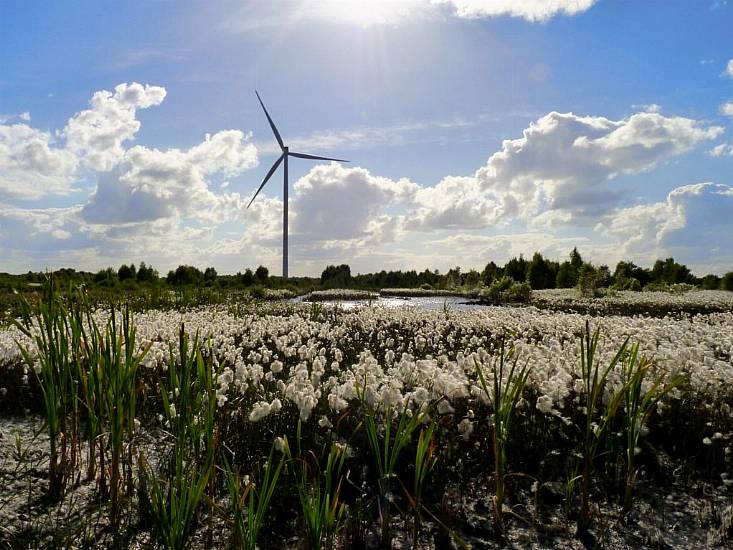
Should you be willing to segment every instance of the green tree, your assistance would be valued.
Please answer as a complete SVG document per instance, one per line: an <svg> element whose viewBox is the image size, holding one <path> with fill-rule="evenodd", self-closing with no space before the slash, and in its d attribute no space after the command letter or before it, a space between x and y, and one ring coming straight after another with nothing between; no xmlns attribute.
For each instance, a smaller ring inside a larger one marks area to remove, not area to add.
<svg viewBox="0 0 733 550"><path fill-rule="evenodd" d="M498 279L501 275L501 270L493 261L489 261L482 272L481 275L482 282L487 286L491 284L494 280Z"/></svg>
<svg viewBox="0 0 733 550"><path fill-rule="evenodd" d="M448 271L445 277L445 283L447 288L451 288L461 286L462 283L461 270L460 266L456 266Z"/></svg>
<svg viewBox="0 0 733 550"><path fill-rule="evenodd" d="M255 281L260 284L267 285L269 281L269 270L263 266L259 266L254 273Z"/></svg>
<svg viewBox="0 0 733 550"><path fill-rule="evenodd" d="M204 272L204 280L206 284L212 284L216 281L217 277L217 272L215 268L213 267L207 267Z"/></svg>
<svg viewBox="0 0 733 550"><path fill-rule="evenodd" d="M120 282L130 279L136 279L136 269L134 263L129 266L122 264L119 269L117 274Z"/></svg>
<svg viewBox="0 0 733 550"><path fill-rule="evenodd" d="M600 287L606 288L610 286L612 281L610 270L607 265L601 265L596 269L597 279L597 285Z"/></svg>
<svg viewBox="0 0 733 550"><path fill-rule="evenodd" d="M651 281L651 276L649 270L640 267L631 262L620 261L616 266L614 273L612 277L614 287L621 289L626 289L629 285L628 280L635 279L642 287Z"/></svg>
<svg viewBox="0 0 733 550"><path fill-rule="evenodd" d="M727 272L722 278L720 286L721 290L733 291L733 272Z"/></svg>
<svg viewBox="0 0 733 550"><path fill-rule="evenodd" d="M158 278L158 272L151 266L147 266L145 262L141 262L141 263L137 272L137 278L138 282L147 282L151 283L156 281Z"/></svg>
<svg viewBox="0 0 733 550"><path fill-rule="evenodd" d="M117 272L111 267L98 271L93 277L93 282L99 286L108 287L112 287L116 285L118 281Z"/></svg>
<svg viewBox="0 0 733 550"><path fill-rule="evenodd" d="M590 264L585 264L580 268L577 287L580 293L583 297L590 298L595 297L596 291L598 284L598 275L595 269Z"/></svg>
<svg viewBox="0 0 733 550"><path fill-rule="evenodd" d="M479 283L481 279L479 272L473 269L465 274L464 281L464 286L471 288L475 288Z"/></svg>
<svg viewBox="0 0 733 550"><path fill-rule="evenodd" d="M202 284L204 277L202 272L197 268L193 266L183 265L179 265L175 271L170 271L166 278L169 284L176 286L187 285L198 285Z"/></svg>
<svg viewBox="0 0 733 550"><path fill-rule="evenodd" d="M570 254L570 263L573 268L579 273L579 269L580 270L584 263L582 258L576 247L574 247Z"/></svg>
<svg viewBox="0 0 733 550"><path fill-rule="evenodd" d="M569 261L564 261L559 267L556 277L556 288L573 288L577 283L577 271L572 266Z"/></svg>
<svg viewBox="0 0 733 550"><path fill-rule="evenodd" d="M713 274L709 274L704 276L702 280L702 288L706 290L718 290L721 286L721 277Z"/></svg>
<svg viewBox="0 0 733 550"><path fill-rule="evenodd" d="M352 279L350 267L346 264L342 264L338 266L328 265L321 275L321 286L324 288L348 288L352 284Z"/></svg>
<svg viewBox="0 0 733 550"><path fill-rule="evenodd" d="M250 286L254 284L255 280L254 274L250 268L247 268L244 273L240 274L240 281L242 285L246 286Z"/></svg>
<svg viewBox="0 0 733 550"><path fill-rule="evenodd" d="M539 252L535 252L534 256L528 266L527 273L527 279L532 289L539 290L554 287L554 280L552 280L550 269L547 262Z"/></svg>
<svg viewBox="0 0 733 550"><path fill-rule="evenodd" d="M504 275L509 277L518 282L522 282L526 281L527 275L528 262L524 259L522 254L520 254L519 258L514 257L507 262L504 267L503 272Z"/></svg>

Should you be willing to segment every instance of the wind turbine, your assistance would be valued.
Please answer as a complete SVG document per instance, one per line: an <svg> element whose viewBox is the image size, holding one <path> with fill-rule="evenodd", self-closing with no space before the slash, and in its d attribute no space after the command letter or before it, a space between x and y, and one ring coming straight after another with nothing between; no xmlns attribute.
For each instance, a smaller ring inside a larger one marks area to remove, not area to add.
<svg viewBox="0 0 733 550"><path fill-rule="evenodd" d="M304 153L290 152L288 147L284 145L282 138L259 95L255 90L258 99L276 139L282 151L281 155L275 162L267 173L259 188L247 206L247 210L261 190L284 160L283 222L283 279L287 279L288 275L288 158L290 156L304 159L336 161L339 162L350 162L345 160L319 156Z"/></svg>

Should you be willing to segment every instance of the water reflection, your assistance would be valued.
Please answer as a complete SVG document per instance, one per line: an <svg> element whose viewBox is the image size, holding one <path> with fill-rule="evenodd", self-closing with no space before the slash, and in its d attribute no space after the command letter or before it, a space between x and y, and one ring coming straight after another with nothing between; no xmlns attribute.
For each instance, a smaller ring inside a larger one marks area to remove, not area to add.
<svg viewBox="0 0 733 550"><path fill-rule="evenodd" d="M365 300L346 300L340 301L336 300L320 302L325 306L334 305L338 304L342 308L347 310L363 306L376 306L389 308L406 307L412 307L427 310L441 310L447 307L452 310L466 310L477 309L485 307L477 302L464 297L448 296L438 296L434 297L380 297L371 301ZM303 302L303 296L292 298L291 302Z"/></svg>

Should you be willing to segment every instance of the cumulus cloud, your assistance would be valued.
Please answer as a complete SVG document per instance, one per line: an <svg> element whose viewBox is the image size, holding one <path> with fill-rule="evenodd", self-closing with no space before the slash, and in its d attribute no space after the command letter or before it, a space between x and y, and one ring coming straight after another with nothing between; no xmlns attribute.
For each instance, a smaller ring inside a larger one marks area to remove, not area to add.
<svg viewBox="0 0 733 550"><path fill-rule="evenodd" d="M721 114L726 116L733 117L733 101L727 101L725 102L719 106L719 111Z"/></svg>
<svg viewBox="0 0 733 550"><path fill-rule="evenodd" d="M316 165L294 184L289 206L291 261L314 273L326 263L346 261L372 269L376 261L392 267L462 263L461 258L497 258L538 249L553 257L564 256L572 246L585 243L584 250L602 250L604 260L618 252L644 258L674 253L680 259L698 258L702 265L733 256L730 245L720 235L730 234L731 188L707 183L677 188L662 202L620 209L622 196L613 181L617 175L641 173L720 135L723 129L683 117L667 117L649 108L621 120L552 112L532 123L518 139L507 140L474 175L445 177L432 187L405 179L390 179L361 168L336 164ZM215 258L240 267L244 259L277 267L281 253L283 204L275 183L248 210L246 198L229 191L230 179L257 165L257 152L250 135L238 130L219 131L188 149L129 146L140 127L136 111L159 104L165 97L165 88L134 83L95 93L87 109L71 117L63 131L49 134L24 123L0 124L0 200L37 198L70 192L82 177L95 177L97 186L84 203L66 208L25 209L0 204L0 242L4 260L17 257L17 266L31 258L82 262L85 267L145 259L159 266L190 262L200 264ZM558 238L540 227L567 224L584 234L583 238ZM707 152L712 156L733 155L733 148L724 142ZM609 240L605 245L585 241L600 218L596 231ZM497 226L509 226L522 234L491 235ZM710 243L704 254L695 247L701 242ZM226 221L243 221L244 231Z"/></svg>
<svg viewBox="0 0 733 550"><path fill-rule="evenodd" d="M135 146L126 151L113 169L99 174L97 186L89 201L83 208L81 214L86 222L101 224L117 224L151 222L165 218L177 219L186 217L206 221L227 218L226 214L240 210L240 201L237 194L216 195L209 188L209 176L219 173L231 177L257 165L257 150L239 130L228 130L212 135L207 135L205 141L185 151L174 149L163 151L142 146Z"/></svg>
<svg viewBox="0 0 733 550"><path fill-rule="evenodd" d="M403 235L403 209L412 203L421 186L406 179L394 180L374 175L364 168L343 166L336 163L317 165L294 184L289 203L289 237L291 263L317 270L322 269L323 263L349 261L374 253L381 247L398 241ZM215 245L217 255L240 256L247 251L259 258L269 259L272 265L279 265L282 242L282 227L283 204L281 198L260 194L251 207L243 212L245 231L241 238L225 240Z"/></svg>
<svg viewBox="0 0 733 550"><path fill-rule="evenodd" d="M106 90L97 91L90 101L90 108L82 111L70 118L63 132L68 149L83 160L86 165L97 171L108 171L124 156L123 142L132 139L140 128L140 123L136 118L136 111L160 104L166 96L166 89L158 86L144 85L134 82L130 84L124 83L116 86L113 93Z"/></svg>
<svg viewBox="0 0 733 550"><path fill-rule="evenodd" d="M499 204L484 193L475 177L462 177L448 176L434 186L421 188L415 193L411 208L406 216L405 228L413 230L462 229L474 229L483 228L497 221L500 214Z"/></svg>
<svg viewBox="0 0 733 550"><path fill-rule="evenodd" d="M548 258L557 258L566 257L569 251L574 247L578 247L582 254L585 254L591 244L587 238L579 237L558 237L538 232L529 231L518 233L500 233L491 235L466 233L449 235L433 241L434 245L440 250L441 255L452 258L448 265L451 266L464 264L461 257L480 258L484 264L487 258L499 263L504 263L513 257L538 251Z"/></svg>
<svg viewBox="0 0 733 550"><path fill-rule="evenodd" d="M648 263L649 258L673 256L691 264L715 270L729 269L733 256L733 244L730 239L733 229L733 219L730 215L733 210L733 187L707 182L677 187L670 192L665 201L620 209L606 221L599 224L598 230L617 239L622 244L619 253L621 257L638 258Z"/></svg>
<svg viewBox="0 0 733 550"><path fill-rule="evenodd" d="M521 18L530 22L545 22L557 16L571 16L584 12L593 6L598 0L367 0L302 0L286 13L267 3L254 9L250 6L228 15L220 24L220 28L227 31L248 32L266 27L280 27L284 24L293 24L306 18L338 23L356 24L361 26L382 25L391 25L422 20L440 20L447 17L463 19L490 18L504 16Z"/></svg>
<svg viewBox="0 0 733 550"><path fill-rule="evenodd" d="M123 83L115 87L114 93L104 90L96 92L90 101L90 108L82 111L70 118L63 131L55 133L61 140L56 140L51 133L42 131L23 123L9 125L0 120L0 197L16 197L28 199L38 199L48 194L66 194L73 190L72 185L78 178L79 166L86 166L97 171L109 171L124 157L123 143L134 137L141 125L136 118L136 110L157 105L165 99L166 92L164 88L156 86ZM13 117L29 123L31 113L25 112Z"/></svg>
<svg viewBox="0 0 733 550"><path fill-rule="evenodd" d="M528 220L540 216L544 219L561 219L566 222L584 222L598 217L614 207L620 197L607 183L620 173L637 173L649 170L671 157L685 153L701 142L715 138L723 132L722 127L707 127L692 119L681 117L667 117L651 112L638 113L621 120L551 112L530 125L518 139L504 141L502 150L489 157L487 165L477 171L476 176L481 186L496 202L496 215L501 218L521 217Z"/></svg>
<svg viewBox="0 0 733 550"><path fill-rule="evenodd" d="M714 147L707 152L709 156L716 157L733 156L733 143L723 143Z"/></svg>
<svg viewBox="0 0 733 550"><path fill-rule="evenodd" d="M730 60L729 60L724 71L723 70L723 75L729 77L729 78L733 78L733 59L732 59Z"/></svg>
<svg viewBox="0 0 733 550"><path fill-rule="evenodd" d="M56 146L51 135L24 124L0 125L0 197L14 197L30 199L36 199L48 193L62 194L70 192L77 165L77 159L70 151Z"/></svg>
<svg viewBox="0 0 733 550"><path fill-rule="evenodd" d="M459 0L431 0L437 4L447 4L451 6L458 17L467 18L478 18L504 16L520 17L529 21L546 21L557 15L566 15L571 16L586 11L595 4L597 0Z"/></svg>
<svg viewBox="0 0 733 550"><path fill-rule="evenodd" d="M3 250L3 261L7 262L13 251L26 258L25 270L29 268L28 259L36 254L46 258L57 253L59 249L73 249L89 245L87 239L78 233L78 208L47 208L27 209L14 207L6 205L0 205L0 250Z"/></svg>
<svg viewBox="0 0 733 550"><path fill-rule="evenodd" d="M658 243L659 224L666 223L669 231L683 224L681 217L665 207L630 209L611 223L609 213L616 212L623 195L611 182L619 174L644 172L671 158L686 153L698 144L719 136L723 129L681 117L666 117L650 110L619 120L551 112L526 128L522 138L507 141L474 176L448 176L433 186L423 186L410 181L381 178L362 168L346 168L338 164L316 166L297 183L290 201L291 257L306 260L338 261L386 252L385 243L402 251L406 242L416 241L432 255L474 254L481 242L480 254L488 258L508 249L508 241L475 233L511 224L516 228L525 224L533 238L542 236L556 246L534 246L552 256L562 256L579 241L564 242L536 229L542 226L585 226L586 239L599 219L609 220L601 232L617 241L635 238L641 243ZM248 216L247 236L241 240L227 243L230 250L258 245L269 252L262 255L276 257L281 245L282 205L279 199L270 199L271 205ZM584 246L604 261L615 256L614 244ZM439 250L423 239L433 233L431 244L443 241L458 230L462 240ZM528 238L516 237L510 250L520 251L522 245L530 246ZM630 230L650 218L655 221L646 232ZM416 251L403 258L420 256Z"/></svg>
<svg viewBox="0 0 733 550"><path fill-rule="evenodd" d="M65 208L23 208L0 204L0 243L4 260L17 256L20 265L25 261L82 258L86 266L98 265L100 258L168 258L196 260L203 252L205 242L211 243L215 227L242 214L245 204L238 193L215 193L211 191L226 178L235 177L257 164L257 151L248 134L238 130L225 130L206 136L202 142L186 150L173 148L161 150L138 145L127 149L126 142L134 138L140 127L136 111L159 104L165 97L165 88L133 83L117 85L112 92L102 90L93 95L89 108L71 117L63 131L52 133L42 132L26 124L0 125L0 199L38 199L48 194L67 194L83 178L95 177L97 186L84 203Z"/></svg>
<svg viewBox="0 0 733 550"><path fill-rule="evenodd" d="M293 211L298 214L293 223L293 232L305 238L323 240L365 238L369 233L379 230L373 224L381 225L379 217L389 206L410 201L420 186L406 179L396 181L386 178L372 175L369 171L363 168L346 168L334 162L329 165L318 165L294 184Z"/></svg>

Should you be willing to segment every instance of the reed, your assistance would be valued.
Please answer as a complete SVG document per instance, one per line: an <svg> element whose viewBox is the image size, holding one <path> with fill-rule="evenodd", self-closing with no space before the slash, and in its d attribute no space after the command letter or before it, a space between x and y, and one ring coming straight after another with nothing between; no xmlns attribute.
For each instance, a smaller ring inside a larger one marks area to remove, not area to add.
<svg viewBox="0 0 733 550"><path fill-rule="evenodd" d="M505 337L500 340L499 356L492 362L492 385L490 389L481 365L476 364L476 369L481 388L486 397L490 401L493 414L493 422L491 426L491 437L494 459L495 492L493 499L494 517L496 525L503 529L503 510L505 494L506 462L506 453L513 419L519 402L524 392L529 371L527 364L518 368L518 361L513 348L505 349ZM506 364L510 364L507 371Z"/></svg>

